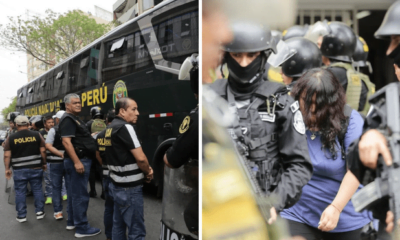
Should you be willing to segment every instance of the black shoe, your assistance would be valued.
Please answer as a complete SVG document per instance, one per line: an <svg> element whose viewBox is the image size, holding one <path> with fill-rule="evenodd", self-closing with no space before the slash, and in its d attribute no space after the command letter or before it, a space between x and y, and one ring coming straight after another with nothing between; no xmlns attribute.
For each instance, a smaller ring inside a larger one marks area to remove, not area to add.
<svg viewBox="0 0 400 240"><path fill-rule="evenodd" d="M91 198L95 198L97 195L96 191L90 191L89 193Z"/></svg>
<svg viewBox="0 0 400 240"><path fill-rule="evenodd" d="M33 192L32 191L28 191L26 194L26 196L33 196Z"/></svg>
<svg viewBox="0 0 400 240"><path fill-rule="evenodd" d="M105 196L103 191L100 197L101 197L101 199L105 200Z"/></svg>

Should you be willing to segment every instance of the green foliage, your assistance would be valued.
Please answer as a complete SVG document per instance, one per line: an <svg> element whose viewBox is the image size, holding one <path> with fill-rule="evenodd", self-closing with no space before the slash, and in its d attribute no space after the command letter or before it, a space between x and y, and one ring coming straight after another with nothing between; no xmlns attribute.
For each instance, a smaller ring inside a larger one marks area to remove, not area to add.
<svg viewBox="0 0 400 240"><path fill-rule="evenodd" d="M95 20L84 14L78 10L70 11L64 14L56 13L50 10L46 10L46 17L42 18L37 16L33 16L28 20L24 20L21 15L15 18L9 17L9 23L6 25L0 25L0 45L10 50L26 52L34 57L48 65L53 65L66 58L103 35L109 31L113 27L114 23L106 24L97 24Z"/></svg>
<svg viewBox="0 0 400 240"><path fill-rule="evenodd" d="M9 106L3 109L2 109L1 113L3 116L4 122L8 122L6 121L8 113L13 112L15 112L16 111L17 97L14 97L12 101Z"/></svg>

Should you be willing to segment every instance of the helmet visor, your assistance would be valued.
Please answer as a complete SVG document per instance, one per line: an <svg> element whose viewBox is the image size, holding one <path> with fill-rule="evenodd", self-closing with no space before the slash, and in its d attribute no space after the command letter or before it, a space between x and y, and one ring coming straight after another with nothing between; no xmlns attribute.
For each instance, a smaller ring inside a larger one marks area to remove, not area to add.
<svg viewBox="0 0 400 240"><path fill-rule="evenodd" d="M276 47L277 49L276 53L272 53L268 59L267 62L274 67L278 67L290 58L298 52L294 49L290 49L289 47L284 41L280 40L277 45Z"/></svg>

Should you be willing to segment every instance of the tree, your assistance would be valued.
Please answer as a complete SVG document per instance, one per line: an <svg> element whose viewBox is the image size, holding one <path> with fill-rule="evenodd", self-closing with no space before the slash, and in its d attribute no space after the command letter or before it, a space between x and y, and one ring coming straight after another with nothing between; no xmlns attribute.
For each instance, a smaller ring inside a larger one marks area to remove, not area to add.
<svg viewBox="0 0 400 240"><path fill-rule="evenodd" d="M54 65L63 59L68 57L77 51L108 32L112 27L114 23L106 24L97 24L95 20L84 14L79 10L70 11L64 14L60 14L56 13L51 10L46 10L46 18L34 16L27 20L23 20L22 16L15 17L8 17L10 21L7 25L0 25L0 45L12 51L20 51L28 53L37 59L48 65Z"/></svg>
<svg viewBox="0 0 400 240"><path fill-rule="evenodd" d="M2 109L1 113L3 116L4 121L7 122L6 120L7 118L8 113L13 112L17 111L16 110L17 101L17 97L14 97L12 101L9 106L3 109Z"/></svg>

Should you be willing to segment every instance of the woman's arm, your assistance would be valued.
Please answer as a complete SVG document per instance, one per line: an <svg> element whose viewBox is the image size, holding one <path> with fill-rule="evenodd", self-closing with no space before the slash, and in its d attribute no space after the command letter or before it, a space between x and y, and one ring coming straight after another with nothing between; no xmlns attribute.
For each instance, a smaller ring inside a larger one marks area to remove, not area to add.
<svg viewBox="0 0 400 240"><path fill-rule="evenodd" d="M330 231L336 228L340 215L340 214L358 188L360 183L353 173L348 170L344 177L337 194L335 198L332 202L324 211L321 216L320 221L318 228L323 231Z"/></svg>

